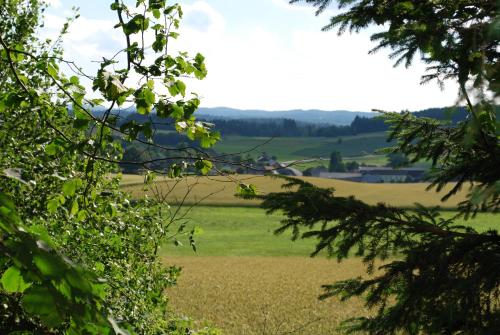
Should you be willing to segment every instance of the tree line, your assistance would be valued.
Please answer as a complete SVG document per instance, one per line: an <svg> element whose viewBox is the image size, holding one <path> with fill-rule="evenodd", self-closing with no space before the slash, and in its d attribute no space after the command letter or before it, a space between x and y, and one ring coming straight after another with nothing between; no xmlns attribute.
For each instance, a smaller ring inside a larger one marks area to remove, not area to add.
<svg viewBox="0 0 500 335"><path fill-rule="evenodd" d="M207 120L199 119L206 122L214 123L214 129L220 132L223 136L228 135L264 137L328 137L351 136L366 133L387 131L389 129L387 124L379 117L368 117L356 116L350 125L329 125L314 123L308 123L286 118L265 119L261 118L249 119L227 119L223 118ZM451 108L432 108L414 112L413 115L420 117L432 118L445 121L449 121L452 125L465 120L467 115L465 107L455 107ZM152 114L147 116L138 114L131 114L123 117L123 123L133 121L140 123L150 122L155 125L157 130L171 131L175 131L175 125L164 120L160 121L156 115ZM169 137L163 134L157 136Z"/></svg>

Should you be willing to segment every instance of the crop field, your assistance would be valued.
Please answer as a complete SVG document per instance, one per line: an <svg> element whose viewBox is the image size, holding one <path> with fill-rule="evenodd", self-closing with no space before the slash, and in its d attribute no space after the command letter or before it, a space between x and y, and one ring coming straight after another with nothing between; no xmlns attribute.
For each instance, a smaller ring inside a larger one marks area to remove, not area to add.
<svg viewBox="0 0 500 335"><path fill-rule="evenodd" d="M140 198L146 195L150 197L163 197L171 203L179 203L184 199L186 203L195 203L201 201L201 204L243 206L257 206L260 202L256 200L245 200L235 196L238 183L250 183L256 185L260 193L279 192L284 180L267 176L238 175L227 177L218 176L214 177L189 177L179 181L175 181L160 178L145 191L142 176L134 175L124 175L122 181L124 190L136 198ZM426 191L427 183L398 184L371 184L310 177L301 177L306 180L321 187L334 187L338 196L355 196L359 199L371 204L382 202L399 207L412 207L417 202L429 206L440 206L444 208L455 208L460 201L464 200L467 190L463 190L443 204L440 200L442 195L432 191Z"/></svg>
<svg viewBox="0 0 500 335"><path fill-rule="evenodd" d="M288 234L276 236L272 233L282 217L278 214L266 216L263 210L256 208L226 207L195 207L189 215L190 225L200 226L202 233L196 237L197 249L196 255L188 245L176 246L169 242L162 250L166 264L176 264L183 268L178 284L167 291L174 312L187 315L197 320L201 324L208 323L221 329L226 335L281 334L334 334L341 321L349 317L366 313L361 300L357 299L342 303L337 299L320 301L316 298L322 293L321 285L363 274L363 267L359 259L350 259L340 264L324 257L311 258L307 257L314 245L314 241L302 240L291 242Z"/></svg>
<svg viewBox="0 0 500 335"><path fill-rule="evenodd" d="M355 299L342 303L336 298L320 301L316 298L322 293L321 285L360 275L362 271L362 263L357 259L350 259L340 264L323 258L283 257L173 257L166 259L166 263L180 265L183 269L178 285L168 290L171 305L175 311L189 316L220 328L227 335L260 335L303 334L326 335L338 334L337 329L341 321L350 317L367 314L360 299Z"/></svg>
<svg viewBox="0 0 500 335"><path fill-rule="evenodd" d="M256 184L262 193L279 191L282 180L265 176L199 177L188 177L174 185L174 181L160 178L145 192L142 176L124 175L122 179L123 189L137 198L163 196L176 212L175 203L181 201L189 190L185 203L194 203L202 199L201 205L181 208L171 228L171 233L175 234L177 224L186 223L186 231L195 230L196 253L191 247L185 235L175 236L182 243L175 245L173 239L165 241L161 251L165 264L174 264L182 267L182 273L177 285L167 291L173 311L194 318L201 325L208 324L218 327L227 335L282 334L306 334L323 335L340 334L341 321L351 317L369 314L360 298L342 302L336 298L320 301L317 297L322 293L321 286L340 280L364 275L364 266L359 258L352 257L340 263L321 254L314 259L307 256L314 250L315 240L303 239L292 241L289 231L279 235L273 234L283 217L280 213L266 215L265 211L256 207L259 202L244 200L233 195L239 182ZM427 184L369 184L305 177L309 181L323 187L334 187L341 196L353 195L369 203L386 202L395 206L410 207L416 200L427 205L439 205L440 195L425 191ZM500 216L490 213L482 213L472 222L456 222L460 224L472 224L480 231L495 228ZM453 207L465 197L465 190L444 206ZM445 211L441 214L446 218L452 217L457 212Z"/></svg>
<svg viewBox="0 0 500 335"><path fill-rule="evenodd" d="M264 211L258 208L198 206L185 217L190 219L189 227L198 226L201 232L196 238L197 250L196 254L187 244L178 247L169 242L161 249L166 263L180 265L183 269L178 285L170 289L168 293L174 310L204 322L212 324L222 329L224 334L313 334L317 335L338 334L336 330L343 319L368 313L359 298L343 302L335 298L320 302L317 298L321 293L321 285L344 279L358 276L364 273L363 265L358 258L350 258L340 264L321 255L315 258L305 257L314 249L314 240L290 241L289 233L277 236L273 234L283 216L276 214L267 217ZM494 227L500 216L492 214L480 214L474 224L477 229L484 230ZM443 212L444 217L451 217L456 212Z"/></svg>
<svg viewBox="0 0 500 335"><path fill-rule="evenodd" d="M355 157L369 155L373 155L376 150L385 147L390 146L386 139L386 133L370 133L354 136L344 136L339 144L339 138L311 137L277 137L272 139L264 137L226 136L218 143L213 147L217 152L226 153L237 153L255 149L248 153L255 158L259 156L262 152L266 152L271 155L275 155L281 161L297 160L309 158L320 157L328 158L332 151L340 151L343 157Z"/></svg>

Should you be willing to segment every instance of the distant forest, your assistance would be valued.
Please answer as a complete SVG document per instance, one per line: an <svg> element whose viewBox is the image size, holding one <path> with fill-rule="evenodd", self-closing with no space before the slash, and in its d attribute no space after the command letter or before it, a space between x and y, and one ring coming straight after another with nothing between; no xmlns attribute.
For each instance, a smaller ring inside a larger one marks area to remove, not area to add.
<svg viewBox="0 0 500 335"><path fill-rule="evenodd" d="M222 135L257 136L260 137L333 137L354 135L373 132L379 132L388 130L388 126L382 119L375 117L367 118L369 117L356 116L350 125L345 126L339 125L327 125L307 123L288 119L244 119L240 120L226 119L215 119L211 121L215 124L215 128L220 131ZM419 117L430 117L442 120L448 120L454 123L465 120L466 114L465 108L455 108L453 111L442 108L433 108L413 113Z"/></svg>
<svg viewBox="0 0 500 335"><path fill-rule="evenodd" d="M354 135L373 132L379 132L388 130L388 126L380 119L376 117L368 117L356 116L350 125L328 125L317 123L308 123L286 118L278 118L274 119L270 118L242 119L213 118L205 121L215 124L215 129L219 131L223 136L228 135L250 136L261 137L333 137ZM448 120L453 123L465 120L467 114L465 108L461 107L457 108L432 108L412 113L419 117L429 117L442 120ZM148 116L144 116L137 114L132 114L123 119L123 122L135 120L139 123L147 122L148 117L158 130L174 130L174 126L152 115ZM179 138L171 138L169 142L179 141ZM165 137L160 132L159 136Z"/></svg>
<svg viewBox="0 0 500 335"><path fill-rule="evenodd" d="M215 129L221 132L223 137L230 135L260 137L337 137L384 131L388 130L388 126L379 118L356 116L350 125L334 125L315 123L308 123L285 118L227 119L211 119L206 121L214 124ZM136 114L127 114L119 117L117 122L121 125L134 120L138 123L151 122L156 130L154 137L154 142L164 146L180 148L198 147L197 143L189 142L185 136L176 132L173 124L170 120L160 119L153 113L147 116ZM165 158L165 153L138 143L130 143L122 141L125 151L123 157L124 161L136 161L159 160L147 166L152 169L163 170L166 164L159 158ZM447 109L443 108L434 108L413 113L420 117L431 117L456 123L466 118L466 112L464 108ZM135 164L120 164L124 172L131 173L136 173L140 167ZM171 159L173 163L180 163L183 159ZM212 149L204 149L207 153L216 154Z"/></svg>

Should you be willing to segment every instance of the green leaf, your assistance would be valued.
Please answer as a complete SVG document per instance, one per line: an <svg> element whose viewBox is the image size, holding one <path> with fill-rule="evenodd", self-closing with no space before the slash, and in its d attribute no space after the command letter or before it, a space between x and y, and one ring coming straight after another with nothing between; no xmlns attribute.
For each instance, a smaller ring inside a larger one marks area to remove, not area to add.
<svg viewBox="0 0 500 335"><path fill-rule="evenodd" d="M38 316L44 324L50 327L57 327L64 321L59 312L56 306L55 300L48 288L39 286L34 286L26 290L24 295L22 299L22 304L24 308L27 312Z"/></svg>
<svg viewBox="0 0 500 335"><path fill-rule="evenodd" d="M237 188L237 194L244 197L247 196L254 196L258 194L258 192L256 186L252 184L246 184L240 183Z"/></svg>
<svg viewBox="0 0 500 335"><path fill-rule="evenodd" d="M60 206L61 205L58 198L57 197L52 199L47 202L47 209L49 212L50 213L55 213Z"/></svg>
<svg viewBox="0 0 500 335"><path fill-rule="evenodd" d="M152 10L153 16L157 19L159 19L161 17L161 13L159 9L154 9Z"/></svg>
<svg viewBox="0 0 500 335"><path fill-rule="evenodd" d="M85 293L92 293L92 286L89 281L85 279L82 275L82 273L75 270L76 269L71 269L70 271L66 273L66 279L71 286L72 287L77 289Z"/></svg>
<svg viewBox="0 0 500 335"><path fill-rule="evenodd" d="M47 252L42 252L33 256L33 261L36 266L43 275L49 277L60 278L64 274L65 268L64 264L63 264L58 257Z"/></svg>
<svg viewBox="0 0 500 335"><path fill-rule="evenodd" d="M12 211L16 210L14 202L6 195L0 191L0 206L4 207Z"/></svg>
<svg viewBox="0 0 500 335"><path fill-rule="evenodd" d="M149 24L149 20L144 17L144 16L140 14L136 14L130 21L124 25L123 26L123 30L126 35L129 35L137 33L148 28Z"/></svg>
<svg viewBox="0 0 500 335"><path fill-rule="evenodd" d="M74 85L79 85L79 78L76 76L71 76L69 80L70 80L70 82Z"/></svg>
<svg viewBox="0 0 500 335"><path fill-rule="evenodd" d="M54 78L58 78L58 70L57 65L53 64L49 64L47 67L47 71L50 76Z"/></svg>
<svg viewBox="0 0 500 335"><path fill-rule="evenodd" d="M73 216L75 216L79 211L79 205L77 200L75 199L72 204L70 211L70 215Z"/></svg>
<svg viewBox="0 0 500 335"><path fill-rule="evenodd" d="M174 97L179 94L179 89L175 83L174 84L169 86L168 89L169 93Z"/></svg>
<svg viewBox="0 0 500 335"><path fill-rule="evenodd" d="M48 245L53 248L55 248L54 242L52 240L45 226L41 224L36 225L30 226L26 228L27 231L33 234Z"/></svg>
<svg viewBox="0 0 500 335"><path fill-rule="evenodd" d="M164 34L158 33L160 34L156 35L155 42L153 42L152 47L154 51L159 52L164 48L167 42L166 38Z"/></svg>
<svg viewBox="0 0 500 335"><path fill-rule="evenodd" d="M49 144L45 147L45 151L48 155L52 156L55 156L58 152L61 147L60 145L54 142L53 142Z"/></svg>
<svg viewBox="0 0 500 335"><path fill-rule="evenodd" d="M181 177L182 172L182 168L179 166L175 164L169 167L169 169L168 174L169 178L176 178Z"/></svg>
<svg viewBox="0 0 500 335"><path fill-rule="evenodd" d="M77 190L80 186L82 182L80 179L72 179L67 181L63 184L62 191L65 197L70 197L74 196Z"/></svg>
<svg viewBox="0 0 500 335"><path fill-rule="evenodd" d="M0 280L4 289L9 293L21 293L25 291L31 284L25 282L23 277L19 269L14 266L12 266L6 270L2 276Z"/></svg>
<svg viewBox="0 0 500 335"><path fill-rule="evenodd" d="M172 13L177 7L177 5L173 5L168 7L164 10L164 14L168 15Z"/></svg>
<svg viewBox="0 0 500 335"><path fill-rule="evenodd" d="M175 84L179 93L184 97L185 97L186 93L186 87L185 83L179 80L177 80Z"/></svg>
<svg viewBox="0 0 500 335"><path fill-rule="evenodd" d="M205 160L202 159L195 162L195 168L200 171L203 175L207 175L211 170L213 166L212 162Z"/></svg>

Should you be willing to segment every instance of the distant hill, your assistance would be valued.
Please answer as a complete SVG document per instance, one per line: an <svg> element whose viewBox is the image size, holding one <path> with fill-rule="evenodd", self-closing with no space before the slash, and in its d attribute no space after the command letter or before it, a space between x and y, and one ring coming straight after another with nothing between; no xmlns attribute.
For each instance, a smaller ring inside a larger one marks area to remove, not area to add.
<svg viewBox="0 0 500 335"><path fill-rule="evenodd" d="M362 124L360 128L364 128L365 124L372 131L380 131L385 130L382 121L372 118L381 114L374 112L366 112L339 110L332 111L316 110L317 109L305 110L271 111L261 110L246 110L224 107L218 107L212 108L202 107L197 110L195 114L198 119L209 121L224 120L231 121L235 120L263 123L269 122L271 124L278 122L276 121L291 120L296 121L298 125L304 126L307 124L317 127L340 126L352 126L354 121L356 126ZM463 107L453 108L432 108L413 112L413 114L419 117L429 117L444 120L449 120L455 123L465 119L467 113ZM124 120L129 120L134 119L139 122L147 121L148 116L136 114L134 108L130 108L119 111L114 109L113 114L118 115ZM98 117L102 117L105 110L104 108L95 108L92 113ZM357 131L366 132L366 130L357 129ZM155 117L153 112L151 116Z"/></svg>
<svg viewBox="0 0 500 335"><path fill-rule="evenodd" d="M198 117L209 120L210 119L288 119L297 121L317 124L340 125L350 125L356 116L371 118L377 115L377 113L369 112L357 112L342 110L329 111L319 110L298 110L276 111L254 110L243 110L224 107L216 107L214 108L199 108L196 114Z"/></svg>

